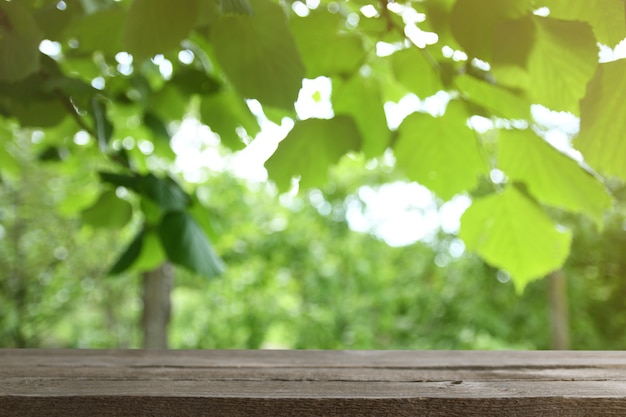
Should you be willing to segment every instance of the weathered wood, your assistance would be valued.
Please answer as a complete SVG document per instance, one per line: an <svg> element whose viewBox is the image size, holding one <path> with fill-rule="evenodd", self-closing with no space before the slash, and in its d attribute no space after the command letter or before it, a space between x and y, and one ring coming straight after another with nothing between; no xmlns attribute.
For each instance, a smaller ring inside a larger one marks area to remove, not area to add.
<svg viewBox="0 0 626 417"><path fill-rule="evenodd" d="M426 351L170 351L0 350L0 416L171 416L507 416L591 416L626 416L626 352L553 352Z"/></svg>

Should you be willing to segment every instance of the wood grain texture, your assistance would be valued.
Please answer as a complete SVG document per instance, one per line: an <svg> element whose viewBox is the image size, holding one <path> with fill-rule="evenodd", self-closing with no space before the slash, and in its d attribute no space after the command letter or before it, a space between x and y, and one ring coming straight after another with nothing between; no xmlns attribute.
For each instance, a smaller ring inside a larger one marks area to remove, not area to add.
<svg viewBox="0 0 626 417"><path fill-rule="evenodd" d="M0 416L349 416L594 416L626 416L626 353L618 352L369 351L230 351L0 350Z"/></svg>

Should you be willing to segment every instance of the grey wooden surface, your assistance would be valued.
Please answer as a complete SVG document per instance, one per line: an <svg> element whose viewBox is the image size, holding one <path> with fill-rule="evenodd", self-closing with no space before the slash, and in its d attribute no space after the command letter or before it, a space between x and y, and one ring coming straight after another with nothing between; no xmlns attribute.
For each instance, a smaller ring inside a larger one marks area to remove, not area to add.
<svg viewBox="0 0 626 417"><path fill-rule="evenodd" d="M626 416L626 352L572 352L416 351L153 351L131 350L0 350L0 416L349 416Z"/></svg>

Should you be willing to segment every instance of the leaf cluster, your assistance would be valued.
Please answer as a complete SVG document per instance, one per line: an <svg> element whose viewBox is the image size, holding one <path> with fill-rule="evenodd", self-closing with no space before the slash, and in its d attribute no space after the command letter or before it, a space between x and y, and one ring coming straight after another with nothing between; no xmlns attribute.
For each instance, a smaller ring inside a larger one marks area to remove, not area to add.
<svg viewBox="0 0 626 417"><path fill-rule="evenodd" d="M616 0L593 2L553 0L470 0L286 2L267 0L126 0L0 1L0 114L24 127L43 129L49 157L76 153L71 142L78 131L90 134L99 153L117 165L114 173L101 176L102 183L132 191L143 201L144 226L113 270L129 268L147 247L158 247L171 260L208 275L221 269L205 234L206 215L199 215L197 196L186 191L158 168L173 158L169 141L177 122L192 113L219 135L223 144L234 150L243 148L260 130L259 120L291 117L296 124L266 164L271 179L285 192L297 177L302 188L320 186L326 180L329 168L348 153L360 153L370 159L392 150L399 170L446 201L459 193L474 194L474 202L464 216L460 234L467 246L493 265L511 273L518 288L562 266L569 253L571 233L557 223L548 208L587 215L600 225L613 200L598 173L626 180L624 134L625 60L598 63L599 44L613 47L626 36L624 1ZM572 143L584 158L584 163L547 143L542 136L544 127L533 111L539 105L556 112L568 112L580 119L580 130ZM331 80L332 118L299 120L293 106L304 80L322 76ZM390 124L384 106L408 96L418 97L421 106L395 127ZM116 226L128 217L128 207L109 189L103 192L96 205L116 213L108 223ZM84 213L89 222L101 216L96 206ZM264 114L250 112L249 99L260 103ZM11 166L11 153L0 152L4 164ZM431 103L438 98L445 103L439 111Z"/></svg>

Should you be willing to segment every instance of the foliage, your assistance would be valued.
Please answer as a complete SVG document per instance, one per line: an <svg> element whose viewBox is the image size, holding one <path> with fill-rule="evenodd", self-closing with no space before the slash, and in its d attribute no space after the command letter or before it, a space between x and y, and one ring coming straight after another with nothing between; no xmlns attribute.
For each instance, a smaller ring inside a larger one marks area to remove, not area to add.
<svg viewBox="0 0 626 417"><path fill-rule="evenodd" d="M213 173L198 192L204 202L213 208L216 229L221 235L215 246L229 266L222 279L208 281L183 270L177 271L171 339L173 348L248 348L271 347L293 348L434 349L546 349L550 347L549 323L545 280L530 283L524 293L518 296L510 279L473 255L451 256L449 248L458 238L441 233L429 242L394 248L366 233L356 233L347 228L345 210L361 183L374 187L394 180L395 174L379 169L363 169L363 160L345 159L330 174L326 187L279 200L271 187L247 184L227 173ZM13 235L14 212L30 225L24 232L22 249L32 254L18 265L26 271L28 295L22 305L27 314L15 320L18 297L3 286L0 344L5 347L18 345L9 329L20 329L26 336L26 347L139 347L137 326L141 304L137 277L105 278L106 269L92 267L110 259L122 237L56 215L50 206L55 195L76 185L56 173L54 167L36 164L19 189L30 196L16 209L12 203L6 206L2 223L8 236ZM598 233L593 223L574 216L558 218L573 229L573 254L564 269L569 281L572 347L579 349L622 349L625 343L623 329L626 306L623 301L623 223L626 215L623 209L612 212L603 233ZM6 238L0 241L0 285L11 282L12 248ZM67 257L62 260L53 257L57 246L67 248ZM31 236L46 224L47 240ZM42 269L48 259L54 261L54 267ZM14 192L5 184L3 192Z"/></svg>
<svg viewBox="0 0 626 417"><path fill-rule="evenodd" d="M493 265L510 272L519 288L561 266L569 253L570 236L549 212L550 207L587 215L601 224L601 213L613 204L601 179L587 167L538 139L542 126L533 116L533 104L580 116L580 134L573 141L594 170L625 180L622 115L624 61L598 63L598 43L612 47L626 36L624 1L616 0L596 2L544 0L426 0L417 2L317 1L276 2L271 0L188 0L183 4L170 0L0 0L0 114L23 127L35 127L41 134L42 156L71 166L79 155L109 159L117 164L100 175L101 191L96 207L81 206L85 219L93 223L100 208L115 215L101 226L118 226L128 219L128 208L110 188L135 192L139 202L132 209L144 215L141 230L113 268L114 273L136 266L140 259L166 259L210 276L221 272L222 264L212 252L210 224L193 191L185 189L166 173L167 161L173 158L169 144L171 134L185 114L194 114L221 136L223 144L240 150L260 129L258 114L251 113L245 99L257 100L270 120L292 117L296 124L266 164L271 178L285 191L295 176L303 188L323 186L330 167L346 153L362 153L370 159L392 148L400 169L408 178L430 187L444 201L459 193L474 193L474 204L463 219L462 236L468 247ZM328 119L298 120L293 105L299 94L302 78L329 77L334 88L330 99L335 115ZM423 100L441 95L450 103L440 115L427 106L406 118L397 129L388 126L383 105L413 93ZM16 166L10 147L0 152L1 175ZM3 148L12 141L13 130L2 135ZM477 129L476 120L489 120L489 129ZM495 182L493 172L505 173Z"/></svg>

